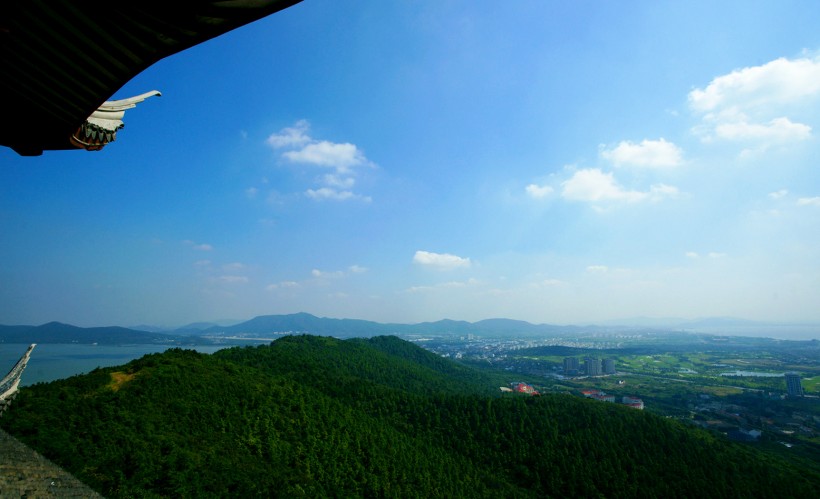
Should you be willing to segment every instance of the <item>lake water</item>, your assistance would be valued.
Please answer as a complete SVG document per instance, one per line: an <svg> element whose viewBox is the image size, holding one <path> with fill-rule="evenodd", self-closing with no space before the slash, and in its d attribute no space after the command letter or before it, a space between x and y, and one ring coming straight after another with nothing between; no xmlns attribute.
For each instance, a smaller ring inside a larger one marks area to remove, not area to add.
<svg viewBox="0 0 820 499"><path fill-rule="evenodd" d="M110 346L67 344L38 344L33 351L28 366L22 375L21 386L26 386L38 383L51 381L89 372L95 368L121 365L150 353L162 352L172 347L161 345L136 345ZM0 379L6 375L12 367L26 351L28 344L10 344L0 343ZM186 347L208 354L233 345L221 345L219 346L206 346Z"/></svg>

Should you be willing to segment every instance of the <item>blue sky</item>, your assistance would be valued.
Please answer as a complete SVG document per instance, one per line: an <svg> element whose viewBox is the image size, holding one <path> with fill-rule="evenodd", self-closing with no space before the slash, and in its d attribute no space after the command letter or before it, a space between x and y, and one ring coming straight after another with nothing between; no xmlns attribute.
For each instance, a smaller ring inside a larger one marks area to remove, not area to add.
<svg viewBox="0 0 820 499"><path fill-rule="evenodd" d="M814 2L370 1L306 0L299 5L164 60L137 76L112 98L122 98L156 89L163 93L128 111L117 141L100 152L47 152L40 158L22 158L4 147L0 156L0 324L38 324L54 320L85 326L149 324L175 326L199 320L247 319L256 315L299 312L391 322L507 317L539 323L587 323L636 316L689 318L731 316L770 321L820 321L820 30L820 6Z"/></svg>

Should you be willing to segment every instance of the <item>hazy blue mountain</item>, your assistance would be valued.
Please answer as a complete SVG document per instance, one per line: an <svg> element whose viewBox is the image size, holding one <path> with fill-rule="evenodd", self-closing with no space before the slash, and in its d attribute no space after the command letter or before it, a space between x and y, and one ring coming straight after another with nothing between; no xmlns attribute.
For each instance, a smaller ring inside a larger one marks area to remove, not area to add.
<svg viewBox="0 0 820 499"><path fill-rule="evenodd" d="M263 335L289 333L308 333L320 335L328 335L344 337L357 336L370 336L384 334L392 328L388 325L364 320L322 318L306 313L295 313L297 314L259 316L247 321L231 326L214 326L204 330L202 334L247 335Z"/></svg>
<svg viewBox="0 0 820 499"><path fill-rule="evenodd" d="M778 324L723 317L698 319L689 321L672 318L643 318L627 319L603 325L574 326L570 325L533 324L525 321L497 318L488 319L472 323L447 319L413 324L388 324L364 320L324 318L307 313L259 316L247 321L232 325L209 322L196 322L173 330L160 332L118 327L83 328L55 322L37 326L14 325L0 327L0 341L8 342L91 343L115 344L132 343L158 343L175 342L207 344L213 341L199 337L229 337L233 336L246 337L273 338L286 333L297 334L302 333L343 338L388 335L415 335L464 336L470 334L480 337L505 338L572 336L587 333L632 330L644 332L651 331L660 334L670 334L674 331L682 331L720 335L735 335L772 338L795 337L815 338L820 328L818 324Z"/></svg>
<svg viewBox="0 0 820 499"><path fill-rule="evenodd" d="M166 333L171 332L169 328L157 326L141 324L142 325L136 325L126 326L128 329L140 331L160 333Z"/></svg>
<svg viewBox="0 0 820 499"><path fill-rule="evenodd" d="M260 316L245 322L228 327L216 326L204 330L202 334L243 335L266 335L288 333L304 333L342 337L367 337L390 334L463 335L470 334L495 337L570 334L580 331L597 330L598 326L560 326L544 324L536 325L523 321L504 319L489 319L473 323L446 319L433 322L426 322L414 324L388 324L363 320L322 318L306 313Z"/></svg>
<svg viewBox="0 0 820 499"><path fill-rule="evenodd" d="M680 327L688 329L717 328L723 327L727 328L748 327L761 327L775 325L769 322L765 322L742 319L731 317L707 317L683 322L679 324Z"/></svg>
<svg viewBox="0 0 820 499"><path fill-rule="evenodd" d="M115 326L105 327L84 328L58 322L52 322L37 326L0 326L0 341L7 343L76 343L89 344L93 343L104 344L176 344L179 337L166 334L142 331Z"/></svg>
<svg viewBox="0 0 820 499"><path fill-rule="evenodd" d="M639 317L633 317L600 322L599 324L608 326L636 327L641 328L677 328L681 324L687 322L687 319L680 318L658 317L648 317L643 316Z"/></svg>

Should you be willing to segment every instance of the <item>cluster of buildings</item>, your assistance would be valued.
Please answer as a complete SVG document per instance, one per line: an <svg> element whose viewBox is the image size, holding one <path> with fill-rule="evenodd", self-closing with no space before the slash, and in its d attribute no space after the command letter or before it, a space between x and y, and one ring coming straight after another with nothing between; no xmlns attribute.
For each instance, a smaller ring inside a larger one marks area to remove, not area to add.
<svg viewBox="0 0 820 499"><path fill-rule="evenodd" d="M580 392L586 397L601 401L615 403L616 399L616 395L607 394L601 390L593 389L585 389ZM644 402L639 398L631 396L622 396L621 403L635 409L644 410Z"/></svg>
<svg viewBox="0 0 820 499"><path fill-rule="evenodd" d="M595 357L584 357L582 366L579 359L575 357L566 357L563 364L564 368L564 374L568 376L576 376L580 375L595 376L608 375L616 373L615 366L615 360L611 358L606 358L602 359Z"/></svg>

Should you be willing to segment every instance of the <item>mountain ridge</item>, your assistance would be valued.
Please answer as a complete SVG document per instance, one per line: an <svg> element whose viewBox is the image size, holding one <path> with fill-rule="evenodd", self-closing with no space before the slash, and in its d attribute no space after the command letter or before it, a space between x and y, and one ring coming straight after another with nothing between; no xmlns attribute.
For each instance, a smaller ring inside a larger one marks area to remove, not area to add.
<svg viewBox="0 0 820 499"><path fill-rule="evenodd" d="M472 322L448 319L410 324L384 323L360 319L319 317L305 312L301 313L261 315L233 325L222 325L205 322L192 323L180 328L160 331L148 331L149 325L143 329L127 328L119 326L94 327L86 328L54 321L37 326L23 325L0 325L0 341L8 343L19 342L64 343L171 343L175 342L209 344L221 337L256 337L262 339L270 339L286 334L302 333L346 338L353 337L370 337L382 335L472 335L490 337L514 336L519 337L570 336L583 333L621 331L670 331L719 334L723 332L735 334L746 331L770 332L793 327L820 330L820 325L788 323L782 324L725 317L706 318L669 323L663 318L637 318L600 324L578 325L534 324L526 321L503 318L493 318Z"/></svg>

